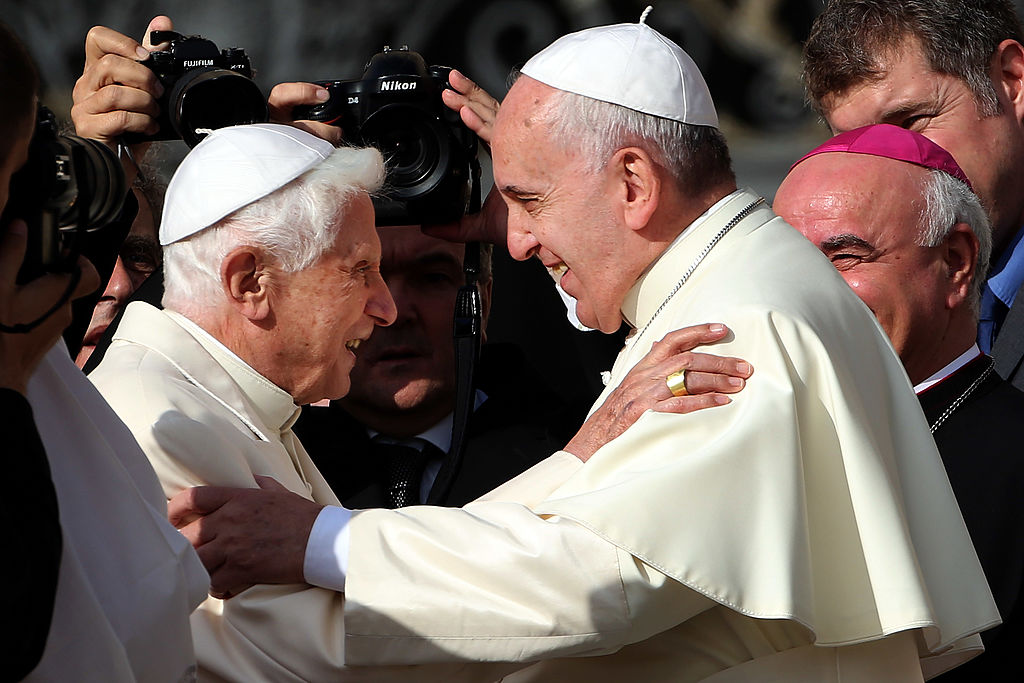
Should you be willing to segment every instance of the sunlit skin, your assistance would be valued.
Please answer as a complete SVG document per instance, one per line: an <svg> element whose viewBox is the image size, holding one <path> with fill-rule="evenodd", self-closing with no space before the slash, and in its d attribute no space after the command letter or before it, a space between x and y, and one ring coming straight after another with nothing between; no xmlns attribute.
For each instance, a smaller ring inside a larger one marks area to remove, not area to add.
<svg viewBox="0 0 1024 683"><path fill-rule="evenodd" d="M957 77L931 70L916 39L908 37L898 49L881 57L879 67L885 76L853 86L844 92L824 98L822 103L827 121L834 132L843 132L874 123L889 123L920 132L950 152L965 172L990 215L996 252L1003 248L1024 222L1024 193L1020 192L1021 177L1024 173L1024 67L1024 49L1014 41L1004 41L993 58L990 73L1003 112L993 116L983 116L968 85Z"/></svg>
<svg viewBox="0 0 1024 683"><path fill-rule="evenodd" d="M294 273L284 273L273 261L263 258L258 250L241 247L225 257L221 267L222 280L227 282L229 314L215 312L199 323L270 381L292 395L298 405L339 398L348 392L355 356L351 348L353 342L367 339L375 327L390 324L395 318L395 305L380 275L380 243L375 229L372 202L364 192L351 199L340 219L343 224L332 247L314 265Z"/></svg>
<svg viewBox="0 0 1024 683"><path fill-rule="evenodd" d="M140 190L133 189L139 204L138 213L122 246L109 280L100 298L96 304L75 363L82 368L95 350L96 345L110 324L127 304L130 297L152 273L161 266L161 258L156 225L151 207Z"/></svg>
<svg viewBox="0 0 1024 683"><path fill-rule="evenodd" d="M397 316L393 325L375 330L369 340L362 343L356 351L357 361L352 374L352 390L341 402L345 409L363 424L391 436L406 437L421 433L443 419L453 409L455 390L453 319L456 295L463 282L464 245L424 235L417 225L378 228L382 249L381 273L395 301ZM491 280L481 287L485 322L490 303Z"/></svg>
<svg viewBox="0 0 1024 683"><path fill-rule="evenodd" d="M924 380L971 346L977 322L966 300L978 243L968 227L960 223L948 241L934 248L916 245L924 199L922 189L928 170L906 163L862 154L828 153L812 157L794 168L779 187L773 209L815 244L880 321L914 384Z"/></svg>
<svg viewBox="0 0 1024 683"><path fill-rule="evenodd" d="M508 246L510 254L520 261L535 255L549 268L565 269L560 280L561 287L578 301L576 311L581 323L608 333L616 332L622 322L620 307L625 295L642 272L667 245L660 234L656 240L645 236L635 227L629 227L623 212L624 197L630 190L621 177L623 164L609 163L604 170L593 172L587 170L577 150L552 136L546 126L553 89L524 75L514 85L503 102L495 123L492 150L495 183L508 207Z"/></svg>

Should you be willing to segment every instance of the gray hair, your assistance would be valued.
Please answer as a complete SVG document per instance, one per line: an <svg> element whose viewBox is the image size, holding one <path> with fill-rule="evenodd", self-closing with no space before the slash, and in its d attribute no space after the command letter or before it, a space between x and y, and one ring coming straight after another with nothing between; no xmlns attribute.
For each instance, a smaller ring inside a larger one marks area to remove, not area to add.
<svg viewBox="0 0 1024 683"><path fill-rule="evenodd" d="M970 286L968 302L976 314L979 310L981 292L987 271L992 249L992 239L991 224L978 198L966 184L941 171L932 169L929 173L923 192L925 203L917 244L924 247L937 247L945 241L957 223L966 223L977 237L979 245L973 280Z"/></svg>
<svg viewBox="0 0 1024 683"><path fill-rule="evenodd" d="M692 125L636 111L629 108L557 89L553 98L549 127L554 139L564 141L581 150L592 173L604 168L610 157L619 149L635 145L651 154L655 162L669 171L681 188L686 188L687 194L698 195L724 182L735 182L726 141L719 130L710 126Z"/></svg>
<svg viewBox="0 0 1024 683"><path fill-rule="evenodd" d="M183 313L212 308L221 300L220 264L226 255L240 246L256 246L267 254L286 272L297 272L314 264L332 245L343 225L345 212L351 199L361 192L375 192L381 187L384 177L384 165L380 152L372 148L343 147L336 150L318 166L270 194L238 210L189 238L164 247L165 292L163 298L163 307Z"/></svg>

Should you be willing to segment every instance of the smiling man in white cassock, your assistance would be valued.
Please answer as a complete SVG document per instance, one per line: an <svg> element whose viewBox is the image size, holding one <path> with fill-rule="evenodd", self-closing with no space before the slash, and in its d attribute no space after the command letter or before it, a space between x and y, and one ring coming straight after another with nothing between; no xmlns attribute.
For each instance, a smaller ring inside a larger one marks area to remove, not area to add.
<svg viewBox="0 0 1024 683"><path fill-rule="evenodd" d="M981 647L977 633L998 622L997 612L919 406L898 359L872 316L818 251L750 191L738 190L710 95L698 68L679 47L642 22L589 29L563 37L528 61L497 115L492 146L496 187L508 207L507 243L515 258L537 257L558 273L582 323L611 333L624 319L634 328L611 373L601 404L657 339L680 326L720 319L734 332L717 350L749 360L757 372L729 405L683 415L649 412L585 462L559 452L494 492L460 510L424 507L356 512L292 501L317 517L304 552L306 581L345 593L344 660L352 677L373 665L467 663L447 680L484 680L509 670L508 681L919 681L965 661ZM212 571L214 587L265 578L233 561L240 548L259 549L260 531L244 523L260 496L283 504L285 494L200 488L172 499L172 511ZM407 671L408 680L426 680L428 666Z"/></svg>

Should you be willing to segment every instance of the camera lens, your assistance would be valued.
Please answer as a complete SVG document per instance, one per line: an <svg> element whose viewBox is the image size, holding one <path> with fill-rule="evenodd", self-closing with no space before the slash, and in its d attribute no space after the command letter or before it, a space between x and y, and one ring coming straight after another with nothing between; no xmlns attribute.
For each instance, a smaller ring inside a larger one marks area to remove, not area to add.
<svg viewBox="0 0 1024 683"><path fill-rule="evenodd" d="M365 143L377 147L385 157L388 169L388 192L391 197L402 200L415 199L431 191L443 180L451 152L447 133L434 117L420 109L397 105L393 105L379 110L367 119L359 132Z"/></svg>
<svg viewBox="0 0 1024 683"><path fill-rule="evenodd" d="M269 116L266 101L258 86L251 80L240 74L225 69L211 67L190 70L175 83L168 99L170 120L175 130L190 147L194 147L209 131L233 125L267 122Z"/></svg>
<svg viewBox="0 0 1024 683"><path fill-rule="evenodd" d="M108 224L116 218L122 208L127 189L124 173L116 156L109 148L97 141L72 135L63 135L58 138L58 143L73 166L73 181L76 186L72 201L58 215L58 227L63 230L80 226L86 230L95 230Z"/></svg>

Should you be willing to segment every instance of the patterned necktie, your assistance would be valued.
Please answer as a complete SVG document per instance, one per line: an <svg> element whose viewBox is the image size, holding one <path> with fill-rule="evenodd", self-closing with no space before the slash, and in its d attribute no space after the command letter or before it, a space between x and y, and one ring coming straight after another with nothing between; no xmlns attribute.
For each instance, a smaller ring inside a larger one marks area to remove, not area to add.
<svg viewBox="0 0 1024 683"><path fill-rule="evenodd" d="M428 456L415 446L397 443L386 443L375 439L371 445L372 455L380 465L383 477L382 481L387 507L397 508L419 503L419 490Z"/></svg>

